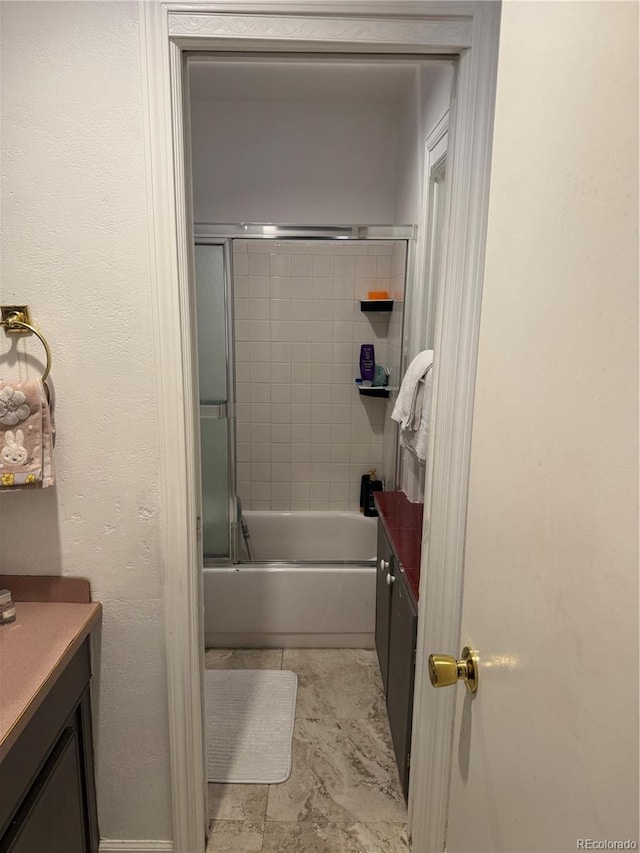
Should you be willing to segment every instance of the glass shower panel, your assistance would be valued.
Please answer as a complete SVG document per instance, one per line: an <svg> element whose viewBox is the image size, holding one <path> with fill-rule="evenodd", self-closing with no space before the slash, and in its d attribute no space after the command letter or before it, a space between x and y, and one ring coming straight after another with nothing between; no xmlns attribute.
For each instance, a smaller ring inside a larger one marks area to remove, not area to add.
<svg viewBox="0 0 640 853"><path fill-rule="evenodd" d="M218 244L197 244L195 248L198 367L200 398L200 424L202 479L203 547L204 558L230 558L230 528L235 522L230 455L233 421L228 418L229 393L227 355L228 349L228 307L225 248Z"/></svg>
<svg viewBox="0 0 640 853"><path fill-rule="evenodd" d="M205 417L200 420L201 436L203 538L204 557L229 557L229 470L228 447L228 420L224 418L217 419Z"/></svg>
<svg viewBox="0 0 640 853"><path fill-rule="evenodd" d="M210 244L200 244L195 247L197 314L198 359L200 396L200 405L208 405L226 403L228 399L227 392L226 341L226 297L224 247L220 245Z"/></svg>

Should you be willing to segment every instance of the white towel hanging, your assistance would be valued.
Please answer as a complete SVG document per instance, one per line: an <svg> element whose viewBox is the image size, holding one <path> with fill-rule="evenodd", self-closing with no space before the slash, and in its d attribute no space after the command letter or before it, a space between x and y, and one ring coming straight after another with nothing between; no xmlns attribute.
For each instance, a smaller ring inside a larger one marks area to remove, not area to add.
<svg viewBox="0 0 640 853"><path fill-rule="evenodd" d="M428 448L433 380L433 350L428 350L420 353L412 360L404 376L391 418L400 424L400 443L421 461L425 461Z"/></svg>

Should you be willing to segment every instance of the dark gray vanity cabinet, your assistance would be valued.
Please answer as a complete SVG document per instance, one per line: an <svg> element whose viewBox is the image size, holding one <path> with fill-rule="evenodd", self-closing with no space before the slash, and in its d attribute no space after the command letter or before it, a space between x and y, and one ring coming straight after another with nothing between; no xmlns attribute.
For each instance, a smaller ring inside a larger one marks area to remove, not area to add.
<svg viewBox="0 0 640 853"><path fill-rule="evenodd" d="M385 695L387 692L391 603L392 580L395 572L395 559L389 542L381 523L378 521L377 554L376 603L376 629L375 633L376 647Z"/></svg>
<svg viewBox="0 0 640 853"><path fill-rule="evenodd" d="M417 626L417 613L403 573L398 572L392 588L389 639L389 656L386 701L390 727L399 774L405 798L408 794L409 770L412 724Z"/></svg>
<svg viewBox="0 0 640 853"><path fill-rule="evenodd" d="M90 671L89 639L81 645L0 765L0 853L98 853L98 832L94 777L89 685Z"/></svg>
<svg viewBox="0 0 640 853"><path fill-rule="evenodd" d="M381 522L378 524L378 550L376 620L376 645L385 693L388 716L397 765L403 792L406 798L408 794L409 773L415 669L415 661L417 626L417 608L404 575Z"/></svg>

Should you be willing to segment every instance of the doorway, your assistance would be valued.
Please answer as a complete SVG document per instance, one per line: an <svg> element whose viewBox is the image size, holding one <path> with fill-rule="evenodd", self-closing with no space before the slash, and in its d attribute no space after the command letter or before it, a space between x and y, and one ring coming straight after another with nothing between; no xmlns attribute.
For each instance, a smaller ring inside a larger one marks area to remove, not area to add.
<svg viewBox="0 0 640 853"><path fill-rule="evenodd" d="M404 306L412 317L421 294L412 279L409 302L404 291L408 273L414 279L415 237L419 230L421 153L425 137L449 110L454 68L449 60L365 59L335 55L260 55L236 58L197 54L188 58L190 143L195 223L203 495L205 646L372 647L377 523L358 514L361 477L374 469L388 491L396 484L397 434L390 416L404 369L402 362L412 324L403 325ZM359 347L373 344L376 363L388 373L387 388L361 394L357 385ZM222 378L234 376L214 397L225 397L225 419L211 406L210 373ZM216 250L228 273L216 275L198 260ZM372 311L367 301L370 292L388 294ZM217 428L218 454L213 459L212 431ZM220 354L211 352L211 336L220 342ZM225 239L227 255L210 243ZM209 315L219 301L218 323Z"/></svg>
<svg viewBox="0 0 640 853"><path fill-rule="evenodd" d="M338 835L359 824L366 835L374 831L371 818L386 815L389 848L401 845L407 820L385 714L400 703L409 718L411 697L384 696L373 652L376 609L376 520L359 513L360 481L373 469L390 492L396 485L397 428L391 418L404 368L402 364L407 249L413 262L420 207L419 181L423 141L449 109L454 65L447 60L358 60L336 56L258 56L241 60L199 55L188 60L190 141L194 203L203 498L205 681L211 680L210 668L241 666L247 655L259 665L278 655L283 669L296 671L301 683L293 739L293 774L284 784L254 791L216 786L219 776L209 775L211 834L215 838L248 831L235 816L248 810L247 797L255 795L254 823L263 821L265 846L282 823L289 832L306 830L309 845L317 824ZM339 720L345 727L359 725L361 738L356 744L337 737L331 771L319 761L312 772L334 796L322 796L298 761ZM360 346L374 346L376 364L388 373L388 385L362 393L356 382ZM355 660L368 678L350 708L332 701L332 680L338 695L349 695ZM227 235L229 275L216 274L200 260L214 252L224 262L220 247L210 243ZM210 379L230 373L237 380L213 393ZM223 400L229 416L212 420L210 404ZM215 752L220 732L208 730L207 753ZM305 813L281 805L291 799L305 801ZM367 708L377 708L375 720L358 716ZM341 774L338 769L349 763L362 772ZM366 772L367 756L376 762L378 773ZM411 281L412 298L420 298L421 288ZM413 649L406 649L407 667L413 667ZM212 336L219 342L218 358L211 350ZM387 293L372 306L369 294ZM405 764L399 770L406 796ZM355 219L369 213L368 225ZM225 224L234 216L243 224ZM426 322L417 331L424 338Z"/></svg>
<svg viewBox="0 0 640 853"><path fill-rule="evenodd" d="M200 614L198 470L193 428L195 421L189 293L193 236L188 225L189 193L182 166L185 155L182 122L183 51L189 49L224 50L284 49L413 54L457 56L457 99L452 119L451 194L446 269L446 303L441 312L448 322L440 336L442 364L435 377L436 396L439 384L449 389L436 408L436 429L445 439L432 460L432 491L440 492L431 519L429 552L437 545L447 553L448 570L459 571L467 476L468 445L482 262L498 27L497 6L486 4L452 8L452 17L442 18L442 7L395 3L387 18L378 4L341 4L340 18L332 17L332 5L313 4L313 14L301 17L282 15L282 5L270 16L235 15L232 3L226 11L198 9L198 14L172 9L169 4L148 4L143 11L148 62L148 141L152 150L156 249L159 285L154 307L159 343L159 372L164 400L162 434L168 451L163 474L168 533L162 547L168 567L166 593L174 611L184 617L168 632L170 729L171 733L176 849L202 850L204 814L202 751L202 705L200 685L202 623ZM446 770L433 759L417 773L413 796L422 811L430 773L441 798L445 798ZM444 810L429 812L435 838L442 835ZM420 765L427 733L418 727L416 764ZM447 616L453 636L459 623L453 603ZM414 837L426 838L429 830L416 821L413 829ZM185 459L185 467L175 466L176 446ZM420 652L416 703L421 701ZM184 410L168 406L174 399L184 400ZM455 457L454 476L444 462ZM366 28L357 16L368 12ZM424 618L420 646L425 646ZM399 19L401 11L412 19Z"/></svg>

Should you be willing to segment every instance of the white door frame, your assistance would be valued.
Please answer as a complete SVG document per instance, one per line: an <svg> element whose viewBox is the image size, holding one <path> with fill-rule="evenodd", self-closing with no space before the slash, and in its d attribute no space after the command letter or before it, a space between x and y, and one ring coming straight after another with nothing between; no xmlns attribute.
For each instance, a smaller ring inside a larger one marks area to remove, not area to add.
<svg viewBox="0 0 640 853"><path fill-rule="evenodd" d="M153 307L159 399L165 612L174 853L204 853L206 814L202 687L203 651L201 558L198 532L199 492L197 409L192 339L193 296L190 285L193 247L188 153L185 149L183 51L196 50L434 55L457 56L456 94L452 104L449 149L448 239L436 340L439 361L434 372L434 446L429 464L432 495L426 498L425 529L429 536L423 547L410 811L410 823L415 853L443 850L455 692L428 690L422 666L433 635L450 641L440 651L457 651L460 632L463 545L465 528L472 410L484 258L500 10L498 3L369 0L256 2L229 0L186 2L140 2L141 37L150 221L150 243L155 283Z"/></svg>
<svg viewBox="0 0 640 853"><path fill-rule="evenodd" d="M405 366L421 351L426 348L428 305L432 300L433 283L432 276L433 234L429 231L430 217L430 209L433 204L431 182L432 170L438 163L446 158L448 145L449 113L448 109L424 140L424 152L422 178L422 204L415 251L416 261L407 303L405 307L405 316L409 317L404 328L409 330L404 337L403 356ZM398 459L399 479L409 500L413 502L420 500L426 479L426 470L418 467L415 459L403 447L398 448ZM441 249L445 244L445 236L443 228Z"/></svg>
<svg viewBox="0 0 640 853"><path fill-rule="evenodd" d="M429 217L431 200L431 173L436 164L447 154L450 111L448 109L424 140L424 148L422 182L422 207L416 249L416 273L415 282L424 284L430 277L431 266L432 236L429 232ZM422 340L426 332L425 319L428 289L422 287L414 293L411 301L412 313L409 340L411 348L407 354L409 361L424 348Z"/></svg>

